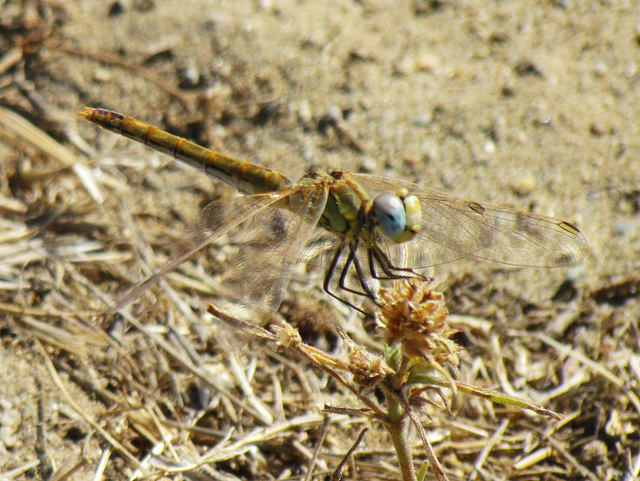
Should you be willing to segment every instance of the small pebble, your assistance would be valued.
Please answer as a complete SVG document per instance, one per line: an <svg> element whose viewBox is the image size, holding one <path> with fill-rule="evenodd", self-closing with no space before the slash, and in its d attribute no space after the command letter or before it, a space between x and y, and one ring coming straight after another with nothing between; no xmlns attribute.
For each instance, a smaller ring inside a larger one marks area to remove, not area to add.
<svg viewBox="0 0 640 481"><path fill-rule="evenodd" d="M20 425L22 421L22 417L20 412L16 409L9 408L4 411L1 418L0 423L3 427L5 427L15 430L13 431L17 430Z"/></svg>
<svg viewBox="0 0 640 481"><path fill-rule="evenodd" d="M491 139L486 139L483 147L485 152L485 153L494 154L496 150L496 146L495 142Z"/></svg>
<svg viewBox="0 0 640 481"><path fill-rule="evenodd" d="M433 121L433 115L431 111L427 111L418 115L412 120L412 124L417 127L426 127L430 125Z"/></svg>
<svg viewBox="0 0 640 481"><path fill-rule="evenodd" d="M5 427L0 427L0 442L7 448L11 448L15 447L18 443L18 438L14 432L11 432L11 430Z"/></svg>
<svg viewBox="0 0 640 481"><path fill-rule="evenodd" d="M394 64L394 72L401 75L406 75L417 72L434 72L439 68L441 63L439 58L427 53L414 56L405 56Z"/></svg>
<svg viewBox="0 0 640 481"><path fill-rule="evenodd" d="M512 188L515 193L520 196L525 196L533 192L537 186L537 179L533 176L525 176L527 177L522 177L516 181Z"/></svg>
<svg viewBox="0 0 640 481"><path fill-rule="evenodd" d="M416 70L426 72L432 72L436 70L440 67L440 59L437 57L426 53L417 56L414 61L414 63Z"/></svg>
<svg viewBox="0 0 640 481"><path fill-rule="evenodd" d="M376 170L376 163L375 159L371 156L365 156L361 163L359 171L365 173L374 173Z"/></svg>
<svg viewBox="0 0 640 481"><path fill-rule="evenodd" d="M297 112L298 117L303 125L311 125L313 116L310 104L307 99L303 99L294 108Z"/></svg>
<svg viewBox="0 0 640 481"><path fill-rule="evenodd" d="M93 80L97 82L101 82L104 83L109 82L113 79L112 71L108 69L100 67L97 67L94 71L93 76Z"/></svg>
<svg viewBox="0 0 640 481"><path fill-rule="evenodd" d="M592 466L596 466L601 464L607 461L608 450L607 446L603 441L599 440L594 440L585 444L582 449L585 460Z"/></svg>
<svg viewBox="0 0 640 481"><path fill-rule="evenodd" d="M13 448L18 444L19 440L18 436L16 434L22 422L22 418L21 414L17 409L7 408L4 411L0 420L0 442L7 448Z"/></svg>
<svg viewBox="0 0 640 481"><path fill-rule="evenodd" d="M128 6L126 3L120 0L117 0L111 4L108 10L108 16L111 17L116 17L122 15L127 10Z"/></svg>
<svg viewBox="0 0 640 481"><path fill-rule="evenodd" d="M604 135L606 132L606 128L600 123L596 121L596 122L592 123L590 126L589 130L591 134L598 137Z"/></svg>
<svg viewBox="0 0 640 481"><path fill-rule="evenodd" d="M181 72L181 74L183 81L182 83L184 87L190 88L194 88L199 84L200 78L200 74L197 68L194 63L190 63L190 65L186 66Z"/></svg>
<svg viewBox="0 0 640 481"><path fill-rule="evenodd" d="M601 61L597 61L594 65L594 72L597 76L601 77L603 76L607 73L608 69L608 68L605 62Z"/></svg>

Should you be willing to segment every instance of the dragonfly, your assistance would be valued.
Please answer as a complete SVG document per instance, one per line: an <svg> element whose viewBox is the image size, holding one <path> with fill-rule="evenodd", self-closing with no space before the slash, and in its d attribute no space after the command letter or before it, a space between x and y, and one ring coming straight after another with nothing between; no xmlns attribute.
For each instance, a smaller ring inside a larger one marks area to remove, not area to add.
<svg viewBox="0 0 640 481"><path fill-rule="evenodd" d="M242 246L229 276L230 290L243 304L268 312L278 309L297 260L308 261L316 256L305 252L320 252L326 265L322 287L327 294L366 315L371 315L348 299L350 293L378 301L372 285L372 279L385 280L423 276L420 271L433 266L471 257L517 266L550 268L575 264L584 258L588 250L586 238L573 224L550 217L458 198L402 180L339 170L311 170L295 183L282 173L226 156L133 118L106 109L85 107L84 112L79 112L85 119L108 131L132 139L185 163L231 186L244 195L210 202L200 213L196 227L174 257L158 272L135 287L121 299L115 309L119 309L140 296L152 285L206 246L241 224L248 224L249 238Z"/></svg>

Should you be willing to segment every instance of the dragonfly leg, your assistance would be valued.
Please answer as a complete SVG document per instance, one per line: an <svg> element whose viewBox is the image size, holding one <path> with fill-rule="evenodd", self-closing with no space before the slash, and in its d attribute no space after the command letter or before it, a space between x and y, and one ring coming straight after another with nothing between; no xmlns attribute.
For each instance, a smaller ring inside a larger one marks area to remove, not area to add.
<svg viewBox="0 0 640 481"><path fill-rule="evenodd" d="M349 244L349 255L342 269L338 285L341 289L359 296L368 297L375 301L375 296L372 292L366 281L360 262L356 255L357 245ZM346 285L346 278L352 264L354 265L358 279L362 288L362 292L351 288Z"/></svg>
<svg viewBox="0 0 640 481"><path fill-rule="evenodd" d="M342 269L338 284L341 289L359 295L369 297L375 300L375 298L366 284L362 284L364 279L361 267L355 255L356 250L353 246L349 246L349 255ZM343 242L337 249L327 270L323 284L323 290L332 297L370 318L375 317L370 313L365 311L332 291L330 287L332 278L338 264L339 260L344 252L345 245ZM360 279L361 284L366 292L361 292L348 288L345 284L346 277L349 267L353 263Z"/></svg>
<svg viewBox="0 0 640 481"><path fill-rule="evenodd" d="M369 267L373 278L380 280L393 280L417 277L423 280L427 280L427 277L415 271L414 269L394 266L390 259L378 245L374 245L368 249ZM379 276L376 271L376 262L385 274L385 276Z"/></svg>

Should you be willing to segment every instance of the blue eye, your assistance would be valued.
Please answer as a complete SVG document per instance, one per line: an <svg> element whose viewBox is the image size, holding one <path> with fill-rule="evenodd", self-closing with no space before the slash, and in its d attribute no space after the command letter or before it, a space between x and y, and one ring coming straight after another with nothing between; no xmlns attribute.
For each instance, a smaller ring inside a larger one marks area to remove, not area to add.
<svg viewBox="0 0 640 481"><path fill-rule="evenodd" d="M402 201L398 196L391 194L381 194L373 200L372 210L377 220L379 227L383 234L392 239L399 237L404 232L406 225L406 217L405 208Z"/></svg>

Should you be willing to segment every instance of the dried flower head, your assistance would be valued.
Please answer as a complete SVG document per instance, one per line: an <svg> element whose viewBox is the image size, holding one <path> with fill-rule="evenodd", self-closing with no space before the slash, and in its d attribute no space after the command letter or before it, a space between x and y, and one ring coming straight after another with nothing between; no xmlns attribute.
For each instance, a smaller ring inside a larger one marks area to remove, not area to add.
<svg viewBox="0 0 640 481"><path fill-rule="evenodd" d="M394 373L385 364L383 358L367 350L350 339L346 332L339 330L339 334L345 343L349 351L348 358L348 369L353 376L356 384L362 389L370 389L374 387L388 375Z"/></svg>
<svg viewBox="0 0 640 481"><path fill-rule="evenodd" d="M426 360L431 364L441 365L446 362L457 365L458 361L456 353L460 348L450 337L458 331L450 327L446 321L448 314L443 294L433 289L433 283L416 278L410 278L394 282L392 287L379 290L379 311L376 316L378 333L389 346L400 344L404 355L410 359L419 358Z"/></svg>

